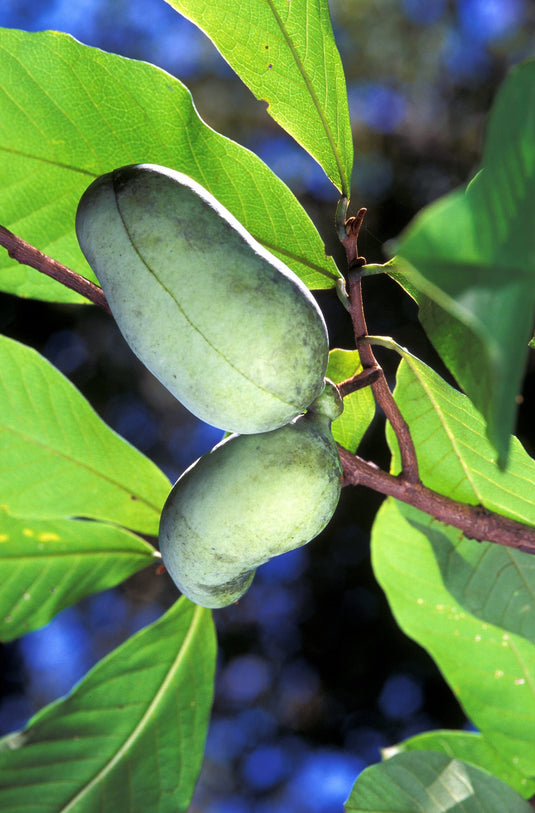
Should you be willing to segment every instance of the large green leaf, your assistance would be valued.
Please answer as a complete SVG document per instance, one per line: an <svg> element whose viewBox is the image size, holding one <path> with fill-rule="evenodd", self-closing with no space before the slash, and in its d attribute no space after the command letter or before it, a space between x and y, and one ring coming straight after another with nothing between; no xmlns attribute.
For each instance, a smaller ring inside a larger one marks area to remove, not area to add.
<svg viewBox="0 0 535 813"><path fill-rule="evenodd" d="M0 335L0 490L2 505L11 516L26 519L90 518L112 522L148 534L157 535L160 511L170 489L170 482L153 463L109 428L72 384L36 351Z"/></svg>
<svg viewBox="0 0 535 813"><path fill-rule="evenodd" d="M0 742L0 809L10 813L55 813L73 811L80 813L132 813L139 811L162 811L179 813L188 809L201 764L212 695L215 660L215 638L210 612L181 599L159 620L131 638L94 667L67 697L45 708L34 717L23 731L11 735Z"/></svg>
<svg viewBox="0 0 535 813"><path fill-rule="evenodd" d="M506 471L500 471L494 460L494 451L485 435L484 422L468 398L450 386L421 361L407 353L398 370L395 398L410 428L417 450L420 475L424 484L440 493L468 504L480 505L529 525L535 525L535 462L525 451L517 439L512 437L509 465ZM463 607L482 619L499 625L504 629L527 637L535 644L535 557L500 545L474 542L465 538L458 532L452 535L451 542L430 532L430 538L445 583L453 596ZM400 471L399 453L390 427L387 434L393 455L392 472Z"/></svg>
<svg viewBox="0 0 535 813"><path fill-rule="evenodd" d="M215 3L204 0L166 0L169 4L201 28L212 40L223 56L258 99L267 101L269 114L286 130L319 162L334 185L349 198L353 151L345 80L339 54L333 36L327 0L242 0L238 4L232 0L219 0Z"/></svg>
<svg viewBox="0 0 535 813"><path fill-rule="evenodd" d="M469 716L494 748L525 775L535 775L535 755L525 742L535 736L535 620L535 557L499 545L466 539L458 529L444 525L413 508L388 500L382 507L374 523L372 547L373 567L401 627L431 653ZM468 398L447 384L435 372L406 352L398 371L395 398L411 430L417 450L422 482L447 496L473 504L480 504L530 525L535 525L535 464L516 439L512 440L510 461L507 471L500 471L493 460L494 452L484 434L484 422ZM388 438L393 452L392 472L399 471L399 455L391 431Z"/></svg>
<svg viewBox="0 0 535 813"><path fill-rule="evenodd" d="M2 588L0 592L0 641L8 641L47 624L60 610L77 602L89 594L115 586L137 571L155 562L159 555L151 545L126 530L98 522L78 520L25 520L11 517L0 509L0 570L2 574Z"/></svg>
<svg viewBox="0 0 535 813"><path fill-rule="evenodd" d="M511 762L504 759L491 747L481 734L463 731L443 730L421 733L395 746L391 747L382 752L385 758L390 758L398 753L413 751L438 751L456 759L462 760L485 770L511 786L527 800L535 794L535 781L522 776Z"/></svg>
<svg viewBox="0 0 535 813"><path fill-rule="evenodd" d="M372 561L375 574L386 595L397 622L403 631L427 650L437 664L468 716L494 749L526 777L535 776L535 644L522 634L509 631L509 625L499 623L500 615L507 619L509 603L516 598L508 590L501 593L495 587L502 577L500 572L486 572L488 587L499 606L490 608L494 622L486 618L487 604L478 611L471 611L463 597L472 591L468 574L472 572L478 589L479 573L470 566L462 567L463 555L457 553L459 545L477 547L478 543L465 541L458 530L440 523L412 507L388 498L381 507L374 522L372 537ZM512 566L518 573L517 583L521 583L523 576L522 566L530 560L528 554L516 554Z"/></svg>
<svg viewBox="0 0 535 813"><path fill-rule="evenodd" d="M486 419L488 436L497 450L501 465L506 461L510 434L513 430L517 396L520 390L532 330L535 305L535 80L535 61L528 61L512 71L499 92L490 116L481 170L466 189L449 195L422 211L402 236L398 251L398 261L392 275L406 287L420 305L420 319L432 342L462 387Z"/></svg>
<svg viewBox="0 0 535 813"><path fill-rule="evenodd" d="M400 754L386 761L370 767L360 775L345 806L346 813L506 813L529 813L533 809L513 789L488 773L459 760L450 758L443 754L424 751Z"/></svg>
<svg viewBox="0 0 535 813"><path fill-rule="evenodd" d="M342 413L332 424L332 433L335 440L343 447L354 453L363 437L375 414L375 401L370 386L349 394L344 399L344 409ZM363 370L358 352L339 349L330 351L326 376L336 384L353 377Z"/></svg>
<svg viewBox="0 0 535 813"><path fill-rule="evenodd" d="M424 483L431 488L454 499L471 504L481 504L488 508L528 524L535 525L535 461L526 452L516 437L511 438L510 464L505 472L498 469L494 449L486 438L484 421L469 399L448 384L434 370L407 352L403 352L403 360L398 369L395 398L410 428L417 450L420 475ZM392 430L388 425L387 435L393 456L392 471L396 474L400 469L399 453Z"/></svg>
<svg viewBox="0 0 535 813"><path fill-rule="evenodd" d="M311 288L332 287L340 275L331 257L325 257L324 244L309 217L287 187L253 153L213 131L198 117L189 92L178 80L154 66L86 47L67 35L55 32L31 33L0 28L0 222L32 244L88 278L95 280L77 245L74 227L76 206L83 191L96 176L128 163L149 162L164 165L184 172L210 190L262 244L288 264ZM13 264L4 251L0 251L0 289L28 297L58 301L81 302L81 297L35 270Z"/></svg>

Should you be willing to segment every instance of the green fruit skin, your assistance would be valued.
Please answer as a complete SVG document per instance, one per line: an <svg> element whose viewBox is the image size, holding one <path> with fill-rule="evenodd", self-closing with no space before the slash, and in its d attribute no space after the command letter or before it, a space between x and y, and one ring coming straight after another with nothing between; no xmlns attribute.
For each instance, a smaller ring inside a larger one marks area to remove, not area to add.
<svg viewBox="0 0 535 813"><path fill-rule="evenodd" d="M325 379L325 385L323 390L313 402L308 406L308 411L326 416L331 422L337 419L342 413L344 408L343 404L343 400L337 387L330 379Z"/></svg>
<svg viewBox="0 0 535 813"><path fill-rule="evenodd" d="M276 556L305 544L318 535L332 517L340 496L342 468L330 429L330 420L322 415L308 413L287 425L274 431L254 435L234 435L227 438L198 460L179 478L168 497L160 519L159 542L163 563L180 591L193 601L209 608L220 608L237 601L249 587L257 567Z"/></svg>
<svg viewBox="0 0 535 813"><path fill-rule="evenodd" d="M79 245L100 283L119 328L130 347L150 371L197 417L229 432L256 433L280 427L304 411L322 390L328 355L328 337L323 316L310 292L293 272L261 246L211 194L184 174L153 165L145 164L123 167L96 179L82 196L75 219Z"/></svg>

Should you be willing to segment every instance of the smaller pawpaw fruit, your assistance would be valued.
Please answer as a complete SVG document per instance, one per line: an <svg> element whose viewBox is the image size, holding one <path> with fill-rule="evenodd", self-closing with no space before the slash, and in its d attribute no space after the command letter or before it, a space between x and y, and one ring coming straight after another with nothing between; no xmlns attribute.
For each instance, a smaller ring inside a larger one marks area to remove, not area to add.
<svg viewBox="0 0 535 813"><path fill-rule="evenodd" d="M318 535L332 517L340 496L342 468L330 428L331 419L320 412L309 412L281 428L266 433L230 436L193 464L178 480L168 496L160 519L159 542L163 563L179 589L194 602L210 608L223 607L238 600L250 586L257 567L276 556L305 544Z"/></svg>

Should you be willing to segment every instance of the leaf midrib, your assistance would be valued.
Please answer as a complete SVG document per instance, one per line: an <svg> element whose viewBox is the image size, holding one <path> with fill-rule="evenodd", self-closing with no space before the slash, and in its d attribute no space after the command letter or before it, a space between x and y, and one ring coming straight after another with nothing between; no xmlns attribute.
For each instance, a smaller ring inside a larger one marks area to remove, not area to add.
<svg viewBox="0 0 535 813"><path fill-rule="evenodd" d="M341 184L341 188L342 195L349 197L349 191L347 187L344 170L339 152L331 129L328 123L321 105L313 85L308 76L305 66L298 53L275 6L273 0L268 0L268 4L293 58L304 81L317 112L329 142L336 164Z"/></svg>
<svg viewBox="0 0 535 813"><path fill-rule="evenodd" d="M412 364L409 356L404 356L413 374L426 394L442 427L446 434L451 445L452 450L462 469L476 499L480 500L480 495L471 476L471 472L464 460L455 438L447 423L443 417L442 411L430 387L426 385L425 379L420 375L417 367Z"/></svg>
<svg viewBox="0 0 535 813"><path fill-rule="evenodd" d="M74 467L84 469L93 475L117 488L122 492L129 497L135 496L136 501L143 504L152 511L159 515L162 506L157 506L144 497L138 492L128 488L121 483L110 476L95 468L85 463L82 458L79 459L54 446L45 444L34 437L5 424L0 424L0 432L5 431L21 438L24 442L41 448L46 452L71 463Z"/></svg>
<svg viewBox="0 0 535 813"><path fill-rule="evenodd" d="M119 761L126 755L131 746L144 732L150 722L154 720L154 713L161 700L181 666L183 660L191 643L195 632L200 623L201 616L204 611L200 606L196 606L194 611L192 620L182 646L153 699L146 709L140 720L112 758L105 765L58 813L67 813L73 809L77 803L97 785L102 782Z"/></svg>
<svg viewBox="0 0 535 813"><path fill-rule="evenodd" d="M78 560L83 561L88 557L93 557L102 558L103 556L110 557L147 560L147 566L152 562L161 558L161 554L154 548L152 553L150 550L144 551L121 548L112 548L103 546L102 548L94 548L76 551L73 549L69 551L43 551L31 554L27 553L4 556L0 546L0 561L4 567L9 567L10 563L16 565L22 562L42 566L46 566L48 560L55 561L59 559L73 559L74 565Z"/></svg>
<svg viewBox="0 0 535 813"><path fill-rule="evenodd" d="M56 160L52 160L48 158L2 146L0 146L0 152L6 153L10 155L15 155L26 160L29 160L43 163L57 168L71 171L75 173L90 177L91 179L95 179L98 175L93 171L86 170L76 166L62 163Z"/></svg>

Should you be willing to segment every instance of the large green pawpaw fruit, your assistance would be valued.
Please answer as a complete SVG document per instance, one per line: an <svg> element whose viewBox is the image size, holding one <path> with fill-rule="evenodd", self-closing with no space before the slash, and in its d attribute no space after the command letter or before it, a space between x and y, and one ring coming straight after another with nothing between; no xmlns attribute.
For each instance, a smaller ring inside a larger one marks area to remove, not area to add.
<svg viewBox="0 0 535 813"><path fill-rule="evenodd" d="M322 389L328 356L328 339L323 316L310 292L293 272L261 246L210 193L184 174L157 166L145 164L124 167L97 178L82 196L75 221L79 244L102 287L122 335L140 360L190 411L203 420L230 432L255 433L280 427L304 411Z"/></svg>
<svg viewBox="0 0 535 813"><path fill-rule="evenodd" d="M177 481L169 495L161 515L159 541L163 562L178 588L192 601L210 608L224 607L240 598L252 582L256 568L273 557L306 544L326 526L335 510L340 496L342 468L330 429L330 418L321 412L310 412L277 430L255 435L232 435L194 463Z"/></svg>

